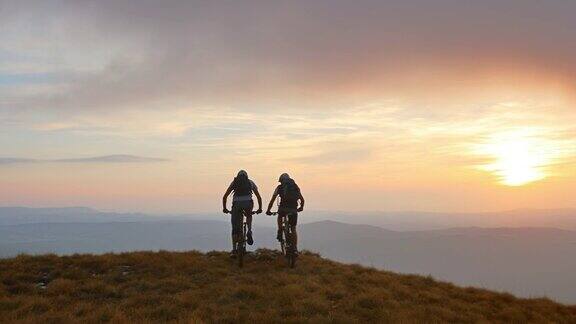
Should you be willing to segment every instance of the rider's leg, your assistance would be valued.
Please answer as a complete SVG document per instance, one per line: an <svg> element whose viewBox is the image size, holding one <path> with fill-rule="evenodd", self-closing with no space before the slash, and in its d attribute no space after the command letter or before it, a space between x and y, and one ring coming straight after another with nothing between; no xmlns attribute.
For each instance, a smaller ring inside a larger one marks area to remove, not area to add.
<svg viewBox="0 0 576 324"><path fill-rule="evenodd" d="M298 244L298 238L295 224L294 226L290 226L292 227L292 241L294 249L297 250Z"/></svg>
<svg viewBox="0 0 576 324"><path fill-rule="evenodd" d="M251 215L252 210L250 209L251 210L246 210L246 221L248 230L247 235L247 242L250 246L251 245L254 243L252 233L252 213Z"/></svg>
<svg viewBox="0 0 576 324"><path fill-rule="evenodd" d="M241 231L242 210L233 205L232 210L231 216L232 230L232 238L233 251L234 253L237 249L237 245L239 237L239 231Z"/></svg>
<svg viewBox="0 0 576 324"><path fill-rule="evenodd" d="M252 218L253 218L251 214L247 214L246 217L246 221L249 233L250 232L252 231Z"/></svg>
<svg viewBox="0 0 576 324"><path fill-rule="evenodd" d="M289 222L291 227L292 237L292 241L295 251L297 251L298 243L298 238L296 229L297 225L298 215L297 213L293 213L288 216L289 218Z"/></svg>
<svg viewBox="0 0 576 324"><path fill-rule="evenodd" d="M278 214L277 219L277 230L280 231L281 231L282 225L282 215Z"/></svg>
<svg viewBox="0 0 576 324"><path fill-rule="evenodd" d="M237 243L238 241L237 236L236 234L232 234L232 243L233 249L231 250L236 251L237 247Z"/></svg>
<svg viewBox="0 0 576 324"><path fill-rule="evenodd" d="M278 214L277 219L277 240L280 241L282 240L282 215L280 214Z"/></svg>
<svg viewBox="0 0 576 324"><path fill-rule="evenodd" d="M247 228L248 226L248 231L251 232L252 228L252 214L254 205L253 201L250 201L243 205L244 209L245 207L244 213L246 218Z"/></svg>

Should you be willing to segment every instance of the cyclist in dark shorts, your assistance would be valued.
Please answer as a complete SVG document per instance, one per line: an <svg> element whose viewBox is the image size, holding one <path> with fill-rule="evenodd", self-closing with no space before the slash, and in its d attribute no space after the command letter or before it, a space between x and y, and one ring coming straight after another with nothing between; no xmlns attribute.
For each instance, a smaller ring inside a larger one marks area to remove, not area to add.
<svg viewBox="0 0 576 324"><path fill-rule="evenodd" d="M277 239L282 241L282 234L281 230L282 222L282 217L287 216L294 235L294 246L297 246L297 237L296 228L298 217L298 212L303 211L305 201L298 186L295 182L287 173L283 173L279 179L280 185L278 185L274 192L266 212L268 215L272 215L271 209L277 197L280 196L280 201L278 209L278 213L277 224L278 222ZM300 201L300 205L298 208L298 201Z"/></svg>
<svg viewBox="0 0 576 324"><path fill-rule="evenodd" d="M223 213L231 213L227 208L227 199L230 193L234 192L233 197L233 201L231 214L232 232L232 240L233 248L231 254L235 255L237 251L237 243L242 233L242 228L243 212L245 216L248 228L247 237L247 243L252 246L253 242L252 229L252 213L253 207L252 192L256 196L258 203L258 209L256 213L262 213L262 200L260 194L256 185L253 181L249 179L246 171L240 170L226 191L223 197Z"/></svg>

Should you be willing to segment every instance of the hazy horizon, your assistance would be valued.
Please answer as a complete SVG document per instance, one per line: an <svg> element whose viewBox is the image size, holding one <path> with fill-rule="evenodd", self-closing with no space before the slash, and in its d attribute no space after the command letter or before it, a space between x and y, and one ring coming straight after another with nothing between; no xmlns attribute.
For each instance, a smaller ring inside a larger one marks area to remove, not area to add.
<svg viewBox="0 0 576 324"><path fill-rule="evenodd" d="M525 229L534 228L576 231L576 209L560 209L538 210L524 209L494 212L460 213L427 212L409 211L372 211L356 212L342 211L308 210L300 215L299 224L308 224L326 221L335 221L340 223L375 226L382 229L405 232L435 230L473 228L496 229L506 228L513 229ZM16 206L0 206L0 225L36 224L45 223L101 223L153 221L218 220L229 222L229 216L218 211L213 211L190 213L150 213L133 210L128 211L108 210L100 210L84 206L39 208ZM260 214L253 220L257 227L276 227L276 218Z"/></svg>
<svg viewBox="0 0 576 324"><path fill-rule="evenodd" d="M402 210L358 210L330 209L313 209L307 208L306 212L321 213L371 214L384 213L388 214L393 213L403 214L407 213L430 214L495 214L502 213L521 212L525 211L532 212L563 211L576 211L576 208L520 208L506 209L458 211L444 210L412 210L408 209ZM42 209L66 209L85 208L100 212L113 213L138 213L147 214L153 216L161 216L187 214L207 214L222 213L221 209L193 210L160 211L141 209L103 208L87 205L13 205L1 204L0 208L19 208ZM263 198L263 204L265 205L267 201ZM272 208L275 210L276 206Z"/></svg>

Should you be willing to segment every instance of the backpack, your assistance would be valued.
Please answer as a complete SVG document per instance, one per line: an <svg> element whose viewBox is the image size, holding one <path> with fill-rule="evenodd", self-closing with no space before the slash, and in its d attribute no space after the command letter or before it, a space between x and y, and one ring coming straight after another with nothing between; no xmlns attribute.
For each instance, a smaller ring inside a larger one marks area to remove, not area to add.
<svg viewBox="0 0 576 324"><path fill-rule="evenodd" d="M233 183L233 187L235 195L240 196L244 196L251 195L252 193L252 186L250 181L248 177L244 175L240 175L236 177L235 176Z"/></svg>
<svg viewBox="0 0 576 324"><path fill-rule="evenodd" d="M292 204L296 203L297 201L300 197L300 190L298 186L293 179L291 179L284 181L280 186L279 193L282 203L285 204L285 203Z"/></svg>

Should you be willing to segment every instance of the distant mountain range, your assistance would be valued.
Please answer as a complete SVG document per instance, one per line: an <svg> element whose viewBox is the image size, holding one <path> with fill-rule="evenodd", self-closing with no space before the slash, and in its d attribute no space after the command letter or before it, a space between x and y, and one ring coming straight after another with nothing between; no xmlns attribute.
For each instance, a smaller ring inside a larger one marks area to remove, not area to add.
<svg viewBox="0 0 576 324"><path fill-rule="evenodd" d="M309 223L329 220L353 224L365 224L393 230L403 231L433 230L460 227L546 227L576 230L576 209L553 209L541 210L523 209L499 212L471 213L410 212L352 212L330 211L305 211L299 219L300 223ZM105 222L128 221L179 220L204 220L225 219L229 217L218 212L211 213L154 215L139 213L125 213L103 212L87 207L46 208L10 207L0 207L0 225L46 222ZM271 226L275 225L273 218L260 215L257 218L257 222Z"/></svg>
<svg viewBox="0 0 576 324"><path fill-rule="evenodd" d="M4 207L0 207L0 225L13 225L37 223L65 223L70 222L74 223L83 222L114 222L137 221L151 220L156 219L148 215L137 213L115 213L101 212L91 208L83 207L51 208Z"/></svg>
<svg viewBox="0 0 576 324"><path fill-rule="evenodd" d="M430 274L437 278L460 284L509 291L522 296L537 296L546 295L566 303L576 303L576 290L573 284L576 280L576 231L563 230L551 228L456 228L441 230L398 232L365 225L353 225L328 221L301 226L302 247L320 252L323 256L340 261L364 264L393 271L407 273Z"/></svg>
<svg viewBox="0 0 576 324"><path fill-rule="evenodd" d="M369 224L393 230L403 231L441 229L456 227L549 227L576 230L576 209L518 209L509 211L468 213L458 212L451 213L441 212L420 212L416 211L392 212L344 212L324 211L308 213L303 217L316 221L329 220L359 224Z"/></svg>
<svg viewBox="0 0 576 324"><path fill-rule="evenodd" d="M512 292L522 296L548 296L559 301L576 304L576 290L573 285L576 280L576 231L546 227L460 227L430 230L404 231L391 230L372 225L353 224L325 220L299 225L300 248L316 251L329 258L345 262L362 264L404 273L430 274L436 278L456 283ZM115 252L141 250L228 250L230 246L230 225L226 216L202 221L199 215L156 217L144 214L128 214L102 213L92 209L79 207L59 209L0 208L0 256L7 257L22 253L55 253L62 254ZM258 216L255 221L255 247L277 248L273 218ZM309 216L304 212L302 219L316 220L318 215ZM362 220L360 215L354 222Z"/></svg>
<svg viewBox="0 0 576 324"><path fill-rule="evenodd" d="M79 158L44 159L21 158L17 157L0 157L0 165L20 164L39 163L136 163L159 162L169 161L168 159L160 158L143 157L139 156L122 154L116 154L112 155L109 155Z"/></svg>

